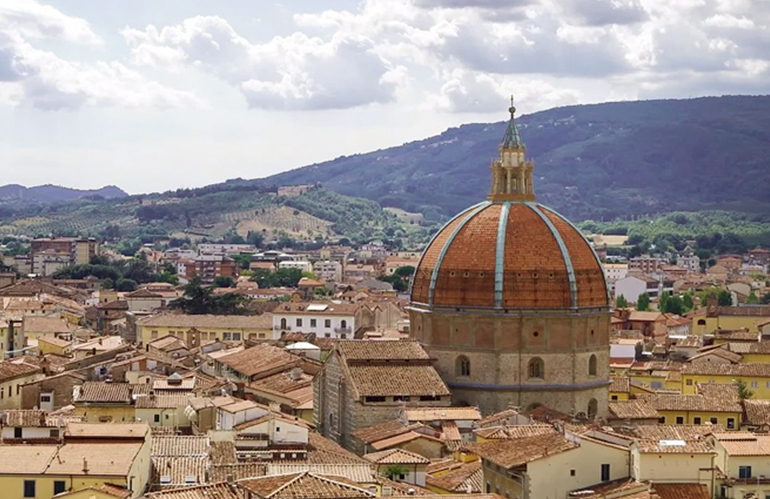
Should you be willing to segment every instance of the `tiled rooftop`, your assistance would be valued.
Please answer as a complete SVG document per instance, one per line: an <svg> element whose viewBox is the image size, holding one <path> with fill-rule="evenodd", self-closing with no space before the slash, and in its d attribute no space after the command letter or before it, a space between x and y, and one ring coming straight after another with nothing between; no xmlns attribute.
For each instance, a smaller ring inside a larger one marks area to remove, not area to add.
<svg viewBox="0 0 770 499"><path fill-rule="evenodd" d="M384 464L428 464L430 460L418 454L404 449L395 448L385 450L364 455L363 457L371 462L379 465Z"/></svg>
<svg viewBox="0 0 770 499"><path fill-rule="evenodd" d="M414 341L380 341L358 340L342 340L337 343L337 347L342 356L348 361L357 360L369 361L370 360L415 360L422 359L427 360L429 356L418 342Z"/></svg>
<svg viewBox="0 0 770 499"><path fill-rule="evenodd" d="M367 499L376 495L351 483L344 482L339 479L329 478L309 472L292 474L267 476L253 479L248 479L237 482L239 486L261 497L276 499L323 498L346 499Z"/></svg>
<svg viewBox="0 0 770 499"><path fill-rule="evenodd" d="M129 383L86 382L81 386L79 394L75 401L79 403L120 403L129 404L131 401L131 391Z"/></svg>
<svg viewBox="0 0 770 499"><path fill-rule="evenodd" d="M206 436L180 436L154 435L152 439L151 456L207 456L209 451L209 438Z"/></svg>
<svg viewBox="0 0 770 499"><path fill-rule="evenodd" d="M412 396L440 396L449 395L449 391L433 366L429 365L414 365L395 364L391 365L354 365L348 367L352 384L359 396L391 396L395 395Z"/></svg>
<svg viewBox="0 0 770 499"><path fill-rule="evenodd" d="M471 444L467 446L470 451L495 464L507 469L523 465L529 462L541 459L547 456L568 451L577 448L577 444L565 439L563 435L556 433L554 434L540 435L516 439L498 440L475 444Z"/></svg>

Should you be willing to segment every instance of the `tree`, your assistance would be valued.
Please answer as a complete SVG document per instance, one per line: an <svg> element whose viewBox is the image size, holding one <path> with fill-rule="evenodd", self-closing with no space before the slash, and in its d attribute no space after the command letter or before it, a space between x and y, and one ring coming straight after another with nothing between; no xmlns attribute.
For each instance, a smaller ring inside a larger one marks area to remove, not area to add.
<svg viewBox="0 0 770 499"><path fill-rule="evenodd" d="M642 293L638 298L636 308L639 311L648 311L650 304L650 297L648 293Z"/></svg>
<svg viewBox="0 0 770 499"><path fill-rule="evenodd" d="M405 465L399 464L392 464L383 470L383 475L392 480L398 481L401 476L405 476L409 473L409 469Z"/></svg>
<svg viewBox="0 0 770 499"><path fill-rule="evenodd" d="M721 306L733 306L732 296L730 292L726 290L720 290L717 295L718 305Z"/></svg>
<svg viewBox="0 0 770 499"><path fill-rule="evenodd" d="M694 307L694 302L693 297L691 292L686 292L682 297L683 304L685 308L685 310L692 310Z"/></svg>
<svg viewBox="0 0 770 499"><path fill-rule="evenodd" d="M378 277L378 280L390 283L393 287L394 290L401 292L406 291L408 287L407 283L399 276L395 274L387 276L382 276Z"/></svg>
<svg viewBox="0 0 770 499"><path fill-rule="evenodd" d="M404 266L397 268L394 273L400 277L403 278L409 279L413 275L415 271L415 267L411 266Z"/></svg>
<svg viewBox="0 0 770 499"><path fill-rule="evenodd" d="M671 295L666 292L664 292L660 295L658 305L658 309L661 313L665 313L667 307L667 303L671 296Z"/></svg>
<svg viewBox="0 0 770 499"><path fill-rule="evenodd" d="M737 388L739 400L743 401L751 398L754 394L752 391L748 389L746 382L740 379L734 381Z"/></svg>
<svg viewBox="0 0 770 499"><path fill-rule="evenodd" d="M678 296L671 296L666 300L664 309L660 312L673 314L678 315L684 315L685 309L683 299Z"/></svg>
<svg viewBox="0 0 770 499"><path fill-rule="evenodd" d="M243 315L251 313L245 306L249 299L241 295L233 293L228 293L221 295L214 295L212 287L203 287L199 277L195 276L185 287L185 291L182 297L170 302L169 308L183 311L188 314L238 315Z"/></svg>
<svg viewBox="0 0 770 499"><path fill-rule="evenodd" d="M748 296L746 300L746 304L759 304L759 299L753 290L752 290Z"/></svg>
<svg viewBox="0 0 770 499"><path fill-rule="evenodd" d="M770 292L764 294L761 300L762 304L770 304Z"/></svg>
<svg viewBox="0 0 770 499"><path fill-rule="evenodd" d="M126 292L134 291L138 288L136 281L132 280L133 279L120 278L115 284L117 291L121 291Z"/></svg>
<svg viewBox="0 0 770 499"><path fill-rule="evenodd" d="M616 299L616 308L624 308L628 307L628 303L626 298L625 298L623 294L620 294Z"/></svg>
<svg viewBox="0 0 770 499"><path fill-rule="evenodd" d="M223 276L218 276L214 279L213 283L215 287L228 288L235 287L235 281L231 277Z"/></svg>

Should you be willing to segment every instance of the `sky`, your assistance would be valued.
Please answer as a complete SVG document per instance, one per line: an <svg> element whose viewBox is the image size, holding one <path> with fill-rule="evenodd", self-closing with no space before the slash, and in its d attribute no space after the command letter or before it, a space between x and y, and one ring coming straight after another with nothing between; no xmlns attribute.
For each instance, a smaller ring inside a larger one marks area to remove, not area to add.
<svg viewBox="0 0 770 499"><path fill-rule="evenodd" d="M564 105L626 100L770 93L770 0L284 0L279 3L263 0L56 0L0 0L0 184L54 184L87 189L115 184L132 194L200 186L235 178L259 178L288 169L426 138L463 123L505 120L510 94L515 95L517 109L524 114Z"/></svg>

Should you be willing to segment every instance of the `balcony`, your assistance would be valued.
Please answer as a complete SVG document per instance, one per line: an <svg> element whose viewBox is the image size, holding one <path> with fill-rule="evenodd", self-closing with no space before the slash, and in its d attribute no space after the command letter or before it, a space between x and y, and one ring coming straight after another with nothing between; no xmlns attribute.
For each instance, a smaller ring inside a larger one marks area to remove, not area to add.
<svg viewBox="0 0 770 499"><path fill-rule="evenodd" d="M291 331L292 327L287 324L286 327L283 327L279 325L275 325L273 326L273 330Z"/></svg>
<svg viewBox="0 0 770 499"><path fill-rule="evenodd" d="M334 332L338 334L351 334L352 330L350 327L336 327L338 328L334 328Z"/></svg>

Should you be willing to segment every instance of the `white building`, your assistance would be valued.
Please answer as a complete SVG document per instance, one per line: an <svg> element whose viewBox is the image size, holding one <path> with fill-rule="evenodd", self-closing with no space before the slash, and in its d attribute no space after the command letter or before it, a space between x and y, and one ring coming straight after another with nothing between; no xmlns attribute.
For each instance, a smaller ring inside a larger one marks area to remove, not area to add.
<svg viewBox="0 0 770 499"><path fill-rule="evenodd" d="M679 256L676 261L677 265L685 268L692 272L700 272L700 259L695 255L689 255L687 256Z"/></svg>
<svg viewBox="0 0 770 499"><path fill-rule="evenodd" d="M226 255L242 253L252 253L256 252L256 247L248 244L234 244L212 243L203 243L198 245L198 250L200 254L222 255Z"/></svg>
<svg viewBox="0 0 770 499"><path fill-rule="evenodd" d="M346 303L332 303L302 302L298 303L286 303L273 310L273 327L275 335L279 337L282 333L289 332L314 333L318 337L335 338L339 339L352 338L356 330L356 311L359 305Z"/></svg>
<svg viewBox="0 0 770 499"><path fill-rule="evenodd" d="M290 261L282 261L278 264L279 269L299 269L303 272L307 272L308 273L312 272L313 268L312 264L308 261Z"/></svg>
<svg viewBox="0 0 770 499"><path fill-rule="evenodd" d="M669 293L673 293L673 281L669 281L659 280L645 275L639 276L629 275L615 282L614 295L616 298L623 294L628 303L637 303L639 296L645 292L649 294L650 298L656 298L665 292Z"/></svg>
<svg viewBox="0 0 770 499"><path fill-rule="evenodd" d="M614 293L614 286L617 281L624 278L628 275L628 263L603 263L603 268L606 280L610 287L610 291Z"/></svg>
<svg viewBox="0 0 770 499"><path fill-rule="evenodd" d="M313 274L320 280L331 282L341 282L343 273L342 272L342 265L340 262L331 260L325 260L321 261L316 261L313 265Z"/></svg>

